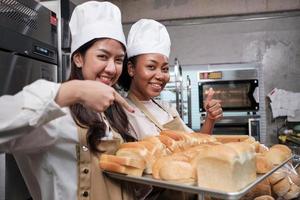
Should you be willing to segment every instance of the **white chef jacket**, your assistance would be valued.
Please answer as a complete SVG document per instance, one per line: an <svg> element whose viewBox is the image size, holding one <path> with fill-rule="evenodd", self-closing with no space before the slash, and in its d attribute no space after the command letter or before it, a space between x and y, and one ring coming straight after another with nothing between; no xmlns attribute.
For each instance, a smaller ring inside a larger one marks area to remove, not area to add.
<svg viewBox="0 0 300 200"><path fill-rule="evenodd" d="M79 142L76 124L71 116L69 108L60 108L54 101L58 91L60 84L43 80L39 80L26 87L20 92L13 96L1 96L0 101L0 152L8 152L13 154L16 160L33 199L38 200L72 200L77 199L77 181L78 177L77 172L77 167L76 146Z"/></svg>
<svg viewBox="0 0 300 200"><path fill-rule="evenodd" d="M138 109L136 105L128 98L126 98L127 102L132 106L135 111L134 113L131 113L127 111L126 112L129 122L129 130L131 135L135 137L137 138L135 139L141 140L146 137L159 135L160 131L160 129L151 121L150 121L142 111ZM168 103L169 102L159 100L158 102L156 99L156 103L151 100L147 101L140 101L145 107L155 118L161 125L163 125L169 122L174 119L173 116L177 115L178 117L179 115L175 107ZM190 133L194 131L187 126L186 126L184 121L180 118L180 120L186 132Z"/></svg>

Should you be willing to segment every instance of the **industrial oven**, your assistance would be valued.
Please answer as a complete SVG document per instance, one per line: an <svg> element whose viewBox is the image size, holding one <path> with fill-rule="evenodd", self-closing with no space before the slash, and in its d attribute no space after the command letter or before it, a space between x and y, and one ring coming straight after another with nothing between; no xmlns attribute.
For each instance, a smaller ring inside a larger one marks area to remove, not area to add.
<svg viewBox="0 0 300 200"><path fill-rule="evenodd" d="M199 112L202 113L201 117L202 124L205 118L205 103L208 91L211 87L215 91L214 98L220 100L222 106L224 118L221 120L215 123L214 134L235 134L250 135L259 140L259 124L260 120L259 109L259 84L258 71L255 64L247 64L252 68L231 68L230 65L226 68L222 68L222 65L216 66L214 70L204 71L198 71Z"/></svg>

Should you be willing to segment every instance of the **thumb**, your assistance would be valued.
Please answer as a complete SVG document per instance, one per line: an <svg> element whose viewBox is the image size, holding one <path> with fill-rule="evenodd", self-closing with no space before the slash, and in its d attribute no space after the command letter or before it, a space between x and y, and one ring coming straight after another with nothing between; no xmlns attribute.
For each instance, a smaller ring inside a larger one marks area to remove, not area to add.
<svg viewBox="0 0 300 200"><path fill-rule="evenodd" d="M114 93L115 99L115 101L119 103L120 103L121 106L127 110L132 113L134 113L134 110L121 95L116 92Z"/></svg>
<svg viewBox="0 0 300 200"><path fill-rule="evenodd" d="M208 102L212 100L213 98L213 96L215 92L213 89L214 88L210 88L207 95L206 101Z"/></svg>

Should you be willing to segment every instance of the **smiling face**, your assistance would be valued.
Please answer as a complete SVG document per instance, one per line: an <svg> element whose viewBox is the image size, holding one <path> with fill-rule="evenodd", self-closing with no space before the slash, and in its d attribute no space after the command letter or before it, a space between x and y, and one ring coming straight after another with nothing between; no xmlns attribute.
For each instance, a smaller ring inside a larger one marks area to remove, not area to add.
<svg viewBox="0 0 300 200"><path fill-rule="evenodd" d="M129 62L128 65L128 72L132 79L130 87L130 91L140 100L144 101L149 100L154 97L158 96L164 88L166 84L170 80L168 58L161 54L152 53L154 54L144 54L137 56L135 66Z"/></svg>
<svg viewBox="0 0 300 200"><path fill-rule="evenodd" d="M122 71L122 67L125 55L124 49L120 42L113 39L99 39L89 48L87 50L84 55L79 53L75 53L73 57L75 63L77 67L82 69L82 75L85 80L93 80L98 81L111 86L116 83Z"/></svg>

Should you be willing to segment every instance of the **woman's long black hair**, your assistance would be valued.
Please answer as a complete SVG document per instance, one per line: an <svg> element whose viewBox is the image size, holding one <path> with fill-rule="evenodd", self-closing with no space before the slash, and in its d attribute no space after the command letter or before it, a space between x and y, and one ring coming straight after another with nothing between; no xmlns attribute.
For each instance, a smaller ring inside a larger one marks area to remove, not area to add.
<svg viewBox="0 0 300 200"><path fill-rule="evenodd" d="M126 57L123 63L123 69L121 74L118 80L118 84L123 90L128 91L129 91L132 80L132 78L128 73L128 62L131 62L133 67L137 66L136 65L138 56L133 56L135 57L130 57L129 59Z"/></svg>
<svg viewBox="0 0 300 200"><path fill-rule="evenodd" d="M100 119L99 114L91 109L86 107L83 104L77 103L70 106L70 108L72 115L75 120L77 125L84 128L88 128L87 137L87 142L92 152L99 152L97 146L100 144L101 140L105 135L106 128L106 124ZM135 139L128 134L129 127L129 122L126 114L122 106L118 102L114 102L104 113L109 123L114 130L120 134L125 141L132 141ZM75 63L71 58L71 71L69 80L84 80L81 68L76 67ZM84 57L86 52L95 42L100 39L95 39L80 47L76 52L80 53Z"/></svg>

